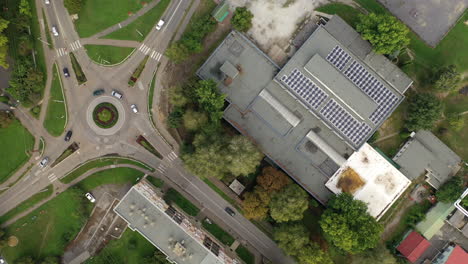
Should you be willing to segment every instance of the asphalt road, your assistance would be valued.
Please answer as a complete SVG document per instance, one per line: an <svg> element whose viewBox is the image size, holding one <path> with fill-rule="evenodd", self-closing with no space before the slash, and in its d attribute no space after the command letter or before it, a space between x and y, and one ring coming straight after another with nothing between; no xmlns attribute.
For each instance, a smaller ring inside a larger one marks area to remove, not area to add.
<svg viewBox="0 0 468 264"><path fill-rule="evenodd" d="M172 148L153 127L149 120L148 111L148 93L149 85L160 64L165 64L168 60L162 55L169 44L190 5L190 0L173 0L163 16L166 23L160 31L153 29L144 41L124 63L110 67L100 66L89 59L62 1L50 1L50 5L45 5L43 0L36 0L36 6L44 8L49 26L57 26L60 36L53 37L54 49L44 48L47 66L50 73L54 62L58 65L59 69L68 68L72 75L69 79L62 76L64 91L67 101L68 114L66 130L74 130L71 142L64 142L63 136L55 138L49 135L42 126L43 113L39 121L31 118L25 109L19 108L14 113L36 137L43 137L46 143L44 156L48 156L52 163L73 141L79 144L79 150L53 168L49 166L42 169L35 165L28 174L0 195L0 215L4 214L34 194L53 184L57 193L64 191L64 185L57 181L75 167L88 160L110 154L117 154L134 158L160 169L156 173L163 173L170 179L203 205L204 210L209 210L228 226L240 237L255 248L262 254L275 263L293 263L291 259L285 256L272 240L238 212L233 218L224 211L229 204L201 180L185 170L182 162ZM121 128L112 135L99 135L90 128L86 116L88 105L96 98L91 93L96 89L104 89L107 97L113 89L123 93L122 103L126 118ZM71 50L75 54L88 80L84 85L78 86L68 54ZM130 88L126 85L134 70L145 56L150 56L145 69L134 87ZM163 156L161 161L136 143L136 138L143 134ZM130 104L136 104L141 112L136 114L130 110ZM50 87L47 87L42 109L46 109L47 97ZM158 72L157 79L164 73ZM40 30L51 30L43 28L43 22ZM160 92L160 86L154 90ZM40 159L36 156L38 164ZM155 99L160 98L155 94Z"/></svg>

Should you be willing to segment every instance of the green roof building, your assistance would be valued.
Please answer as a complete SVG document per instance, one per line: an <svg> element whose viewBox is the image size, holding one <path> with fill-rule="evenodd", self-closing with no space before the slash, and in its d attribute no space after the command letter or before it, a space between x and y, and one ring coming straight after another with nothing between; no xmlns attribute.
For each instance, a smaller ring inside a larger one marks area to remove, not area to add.
<svg viewBox="0 0 468 264"><path fill-rule="evenodd" d="M420 222L416 225L416 229L427 239L430 240L440 229L444 224L447 217L455 208L452 203L445 203L439 202L436 206L431 209L426 215L426 219Z"/></svg>
<svg viewBox="0 0 468 264"><path fill-rule="evenodd" d="M212 15L216 20L217 22L221 22L228 16L229 12L229 4L225 1L223 1L213 10Z"/></svg>

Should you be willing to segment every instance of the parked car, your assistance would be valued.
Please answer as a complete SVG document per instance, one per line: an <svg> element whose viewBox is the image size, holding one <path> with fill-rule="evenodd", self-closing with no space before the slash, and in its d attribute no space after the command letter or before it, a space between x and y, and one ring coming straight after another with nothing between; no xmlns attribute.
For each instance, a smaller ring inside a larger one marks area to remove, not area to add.
<svg viewBox="0 0 468 264"><path fill-rule="evenodd" d="M93 93L94 96L98 96L104 94L105 90L104 92L104 89L97 89L99 90L95 90Z"/></svg>
<svg viewBox="0 0 468 264"><path fill-rule="evenodd" d="M0 264L2 264L6 263L4 259L1 257L0 258Z"/></svg>
<svg viewBox="0 0 468 264"><path fill-rule="evenodd" d="M70 130L66 133L64 141L65 139L66 142L70 141L71 137L73 133L72 130Z"/></svg>
<svg viewBox="0 0 468 264"><path fill-rule="evenodd" d="M236 215L234 211L229 207L226 207L225 210L230 216L235 216Z"/></svg>
<svg viewBox="0 0 468 264"><path fill-rule="evenodd" d="M52 26L52 34L55 36L59 36L58 30L57 30L56 26Z"/></svg>
<svg viewBox="0 0 468 264"><path fill-rule="evenodd" d="M122 99L123 95L120 93L114 90L111 92L111 95L119 99Z"/></svg>
<svg viewBox="0 0 468 264"><path fill-rule="evenodd" d="M49 158L47 157L46 157L39 163L39 167L41 168L45 168L43 167L47 166L48 162L49 162Z"/></svg>
<svg viewBox="0 0 468 264"><path fill-rule="evenodd" d="M91 203L95 203L96 199L95 198L92 194L88 192L88 193L85 194L85 196Z"/></svg>
<svg viewBox="0 0 468 264"><path fill-rule="evenodd" d="M49 5L50 3L50 1L49 0L45 0L45 4ZM0 263L1 263L1 262L0 261Z"/></svg>
<svg viewBox="0 0 468 264"><path fill-rule="evenodd" d="M160 30L165 23L165 21L161 20L160 19L155 28L158 30Z"/></svg>
<svg viewBox="0 0 468 264"><path fill-rule="evenodd" d="M63 68L63 70L64 76L68 78L69 77L70 77L69 71L67 67Z"/></svg>
<svg viewBox="0 0 468 264"><path fill-rule="evenodd" d="M138 109L136 105L134 103L133 105L132 103L131 108L134 113L138 113Z"/></svg>

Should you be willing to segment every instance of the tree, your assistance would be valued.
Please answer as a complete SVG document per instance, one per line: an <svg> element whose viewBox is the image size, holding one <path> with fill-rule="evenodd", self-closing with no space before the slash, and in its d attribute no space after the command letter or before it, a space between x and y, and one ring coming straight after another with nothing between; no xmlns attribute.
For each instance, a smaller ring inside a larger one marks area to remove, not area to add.
<svg viewBox="0 0 468 264"><path fill-rule="evenodd" d="M447 203L451 203L457 200L461 195L463 191L463 182L462 178L458 176L454 176L446 182L437 190L436 195L438 201Z"/></svg>
<svg viewBox="0 0 468 264"><path fill-rule="evenodd" d="M353 195L346 193L342 193L332 198L328 203L328 207L321 216L320 225L325 234L325 238L339 248L347 252L354 254L362 252L377 245L383 228L367 211L367 205L362 201L353 199Z"/></svg>
<svg viewBox="0 0 468 264"><path fill-rule="evenodd" d="M368 15L360 15L360 20L356 27L356 30L361 33L362 38L369 41L372 45L375 52L381 54L390 54L401 49L409 44L410 40L408 36L409 31L407 27L393 16L385 14L378 14L372 13Z"/></svg>
<svg viewBox="0 0 468 264"><path fill-rule="evenodd" d="M70 15L71 14L77 14L80 12L82 5L82 1L80 0L64 0L64 5L67 9Z"/></svg>
<svg viewBox="0 0 468 264"><path fill-rule="evenodd" d="M464 118L457 113L452 113L448 115L447 120L449 125L453 130L457 131L461 130L464 126Z"/></svg>
<svg viewBox="0 0 468 264"><path fill-rule="evenodd" d="M189 50L184 45L179 42L173 42L166 50L165 55L171 60L175 63L180 63L182 62L190 56Z"/></svg>
<svg viewBox="0 0 468 264"><path fill-rule="evenodd" d="M227 147L226 157L228 164L227 169L229 173L235 176L246 176L251 173L255 171L257 167L260 163L264 156L246 136L238 135L231 138Z"/></svg>
<svg viewBox="0 0 468 264"><path fill-rule="evenodd" d="M397 260L395 258L386 247L385 245L380 243L376 248L372 249L360 254L353 255L352 261L351 264L373 264L377 263L382 264L397 264Z"/></svg>
<svg viewBox="0 0 468 264"><path fill-rule="evenodd" d="M184 107L188 102L189 104L190 99L185 95L184 90L182 87L183 86L175 86L170 88L169 89L169 101L173 106L178 107Z"/></svg>
<svg viewBox="0 0 468 264"><path fill-rule="evenodd" d="M5 111L0 111L0 128L6 128L11 124L13 120L13 116L9 113L3 112Z"/></svg>
<svg viewBox="0 0 468 264"><path fill-rule="evenodd" d="M19 6L19 13L28 17L31 17L32 15L30 5L28 0L21 0Z"/></svg>
<svg viewBox="0 0 468 264"><path fill-rule="evenodd" d="M299 185L295 184L290 184L283 189L273 195L272 199L270 203L270 214L273 219L278 222L297 221L302 219L304 211L308 208L308 195Z"/></svg>
<svg viewBox="0 0 468 264"><path fill-rule="evenodd" d="M333 264L333 262L328 254L320 249L319 245L315 243L311 242L309 244L301 248L298 253L297 258L298 259L300 264Z"/></svg>
<svg viewBox="0 0 468 264"><path fill-rule="evenodd" d="M169 127L174 128L179 128L182 122L182 118L184 114L184 110L180 107L177 107L173 109L169 115L168 119L168 123Z"/></svg>
<svg viewBox="0 0 468 264"><path fill-rule="evenodd" d="M290 178L284 173L281 171L270 166L266 167L262 170L262 174L257 177L257 183L267 191L270 192L275 192L280 190L284 187L292 182Z"/></svg>
<svg viewBox="0 0 468 264"><path fill-rule="evenodd" d="M4 32L3 31L8 27L9 21L6 20L2 18L0 18L0 67L2 67L6 70L9 66L7 61L6 58L8 51L8 39Z"/></svg>
<svg viewBox="0 0 468 264"><path fill-rule="evenodd" d="M54 256L50 256L46 257L42 262L39 263L42 264L60 264L60 259L58 257Z"/></svg>
<svg viewBox="0 0 468 264"><path fill-rule="evenodd" d="M200 80L196 86L194 87L194 91L198 105L205 111L210 115L210 121L217 123L221 119L223 114L222 109L224 106L224 100L226 95L220 93L217 87L216 81L211 80Z"/></svg>
<svg viewBox="0 0 468 264"><path fill-rule="evenodd" d="M442 91L450 91L456 88L457 84L461 81L461 75L457 70L455 65L449 65L449 66L441 68L435 75L435 77L433 81L433 87L435 90Z"/></svg>
<svg viewBox="0 0 468 264"><path fill-rule="evenodd" d="M190 109L185 112L185 113L183 117L183 122L184 126L187 130L194 131L200 130L208 121L208 117L206 113L202 112L198 112L191 109Z"/></svg>
<svg viewBox="0 0 468 264"><path fill-rule="evenodd" d="M278 246L287 254L293 256L299 256L301 249L305 247L310 241L309 237L309 233L304 225L297 223L288 223L286 224L282 224L274 230L274 239L278 242Z"/></svg>
<svg viewBox="0 0 468 264"><path fill-rule="evenodd" d="M442 105L439 99L431 94L424 93L422 94L417 94L413 96L409 99L409 105L407 113L406 126L410 131L421 129L432 129L434 122L438 120L441 114L442 109Z"/></svg>
<svg viewBox="0 0 468 264"><path fill-rule="evenodd" d="M266 190L259 186L256 186L253 192L246 193L245 198L242 203L243 210L244 212L244 216L248 219L261 220L265 219L268 213L269 209L268 205L271 199L270 194Z"/></svg>
<svg viewBox="0 0 468 264"><path fill-rule="evenodd" d="M0 230L0 249L7 246L8 243L5 231L1 229Z"/></svg>
<svg viewBox="0 0 468 264"><path fill-rule="evenodd" d="M16 261L15 263L18 264L35 264L35 261L30 257L23 257L17 260Z"/></svg>
<svg viewBox="0 0 468 264"><path fill-rule="evenodd" d="M239 31L244 32L248 31L252 26L252 24L253 14L245 7L237 7L231 20L231 23L234 28Z"/></svg>

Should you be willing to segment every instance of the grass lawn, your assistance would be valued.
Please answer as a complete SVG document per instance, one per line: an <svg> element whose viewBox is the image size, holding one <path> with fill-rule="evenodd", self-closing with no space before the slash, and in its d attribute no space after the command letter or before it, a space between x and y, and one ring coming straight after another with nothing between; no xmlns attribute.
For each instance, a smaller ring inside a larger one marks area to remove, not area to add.
<svg viewBox="0 0 468 264"><path fill-rule="evenodd" d="M34 138L25 127L23 127L19 121L15 119L7 128L0 128L0 146L2 146L0 149L0 183L5 181L18 169L28 160L30 156L27 152L32 151L34 144Z"/></svg>
<svg viewBox="0 0 468 264"><path fill-rule="evenodd" d="M143 3L151 1L135 0L130 1L126 0L87 0L82 2L83 5L78 15L79 19L75 21L75 26L77 31L81 38L89 37L107 28L125 20L131 15L143 7Z"/></svg>
<svg viewBox="0 0 468 264"><path fill-rule="evenodd" d="M145 178L147 179L145 180L147 180L153 185L158 188L160 188L164 186L164 181L161 179L150 176L149 176Z"/></svg>
<svg viewBox="0 0 468 264"><path fill-rule="evenodd" d="M107 65L111 65L120 63L124 61L134 50L134 48L125 47L121 47L102 45L85 45L85 49L90 59L97 63Z"/></svg>
<svg viewBox="0 0 468 264"><path fill-rule="evenodd" d="M132 168L119 167L119 168L110 169L102 171L95 173L83 180L78 183L78 186L85 191L90 191L95 188L101 185L106 184L122 184L129 183L134 184L145 175L141 172Z"/></svg>
<svg viewBox="0 0 468 264"><path fill-rule="evenodd" d="M175 190L171 188L167 192L164 197L164 200L169 204L173 203L175 204L186 213L191 216L197 216L200 211L200 209L187 199L181 194Z"/></svg>
<svg viewBox="0 0 468 264"><path fill-rule="evenodd" d="M102 264L115 263L138 264L143 263L144 258L152 256L157 249L141 235L137 232L132 231L128 228L123 234L121 238L117 240L112 240L98 255L87 260L84 264Z"/></svg>
<svg viewBox="0 0 468 264"><path fill-rule="evenodd" d="M355 27L358 21L359 21L358 14L357 10L355 8L345 4L339 3L331 3L320 7L315 10L328 14L337 14L342 18L349 24L354 27Z"/></svg>
<svg viewBox="0 0 468 264"><path fill-rule="evenodd" d="M45 189L47 191L41 192L40 192L34 195L20 204L16 207L0 217L0 223L2 223L6 222L15 216L23 212L32 207L36 204L52 195L53 191L53 187L54 186L50 185Z"/></svg>
<svg viewBox="0 0 468 264"><path fill-rule="evenodd" d="M236 251L237 255L247 264L254 264L255 262L255 257L248 249L241 245L236 249Z"/></svg>
<svg viewBox="0 0 468 264"><path fill-rule="evenodd" d="M437 136L455 152L464 160L468 160L468 149L467 145L468 139L468 114L463 116L464 120L464 126L460 131L455 131L452 129L448 129L448 133L441 135L435 131L433 131ZM441 126L448 128L448 124L445 121L441 123ZM467 106L466 102L463 106Z"/></svg>
<svg viewBox="0 0 468 264"><path fill-rule="evenodd" d="M84 196L82 191L76 188L71 188L16 222L6 229L7 234L16 236L19 240L19 244L15 248L6 247L2 249L2 254L9 263L14 263L19 257L26 256L30 256L36 259L41 259L48 256L61 256L67 244L74 238L86 221L92 209L92 204L88 202Z"/></svg>
<svg viewBox="0 0 468 264"><path fill-rule="evenodd" d="M109 39L128 40L143 41L152 28L159 20L162 15L168 6L171 0L160 0L160 2L154 7L143 15L138 18L133 22L126 26L103 37L104 38ZM138 30L142 35L140 35L137 31Z"/></svg>
<svg viewBox="0 0 468 264"><path fill-rule="evenodd" d="M54 66L53 76L49 102L47 108L47 113L43 124L46 130L52 135L56 137L61 135L64 131L66 124L67 116L66 101L63 93L62 88L61 78L56 65Z"/></svg>
<svg viewBox="0 0 468 264"><path fill-rule="evenodd" d="M228 246L231 246L234 242L235 240L231 235L216 224L214 223L209 224L206 220L202 222L202 224L204 228L205 229L222 243Z"/></svg>

